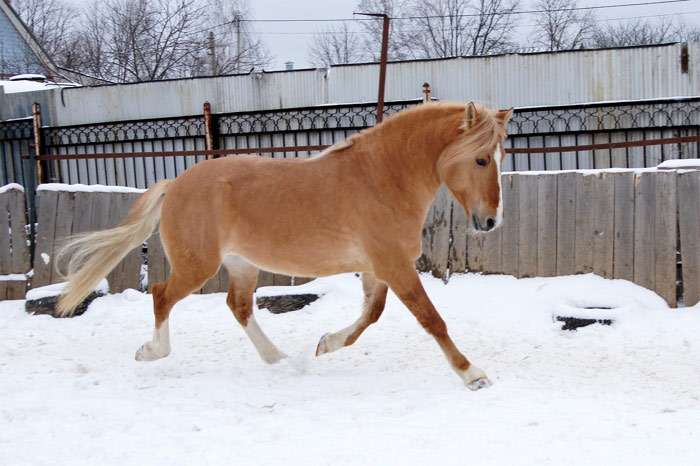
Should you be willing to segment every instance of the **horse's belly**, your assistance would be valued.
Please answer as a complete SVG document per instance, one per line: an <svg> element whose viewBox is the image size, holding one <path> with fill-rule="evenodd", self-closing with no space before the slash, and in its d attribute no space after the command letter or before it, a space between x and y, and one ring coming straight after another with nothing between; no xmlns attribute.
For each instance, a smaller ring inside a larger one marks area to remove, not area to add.
<svg viewBox="0 0 700 466"><path fill-rule="evenodd" d="M253 247L242 245L234 245L228 253L233 253L244 257L258 268L272 272L289 275L310 277L332 275L338 273L368 271L370 267L369 261L361 248L351 243L343 244L318 244L308 247L303 244L287 244L282 244Z"/></svg>

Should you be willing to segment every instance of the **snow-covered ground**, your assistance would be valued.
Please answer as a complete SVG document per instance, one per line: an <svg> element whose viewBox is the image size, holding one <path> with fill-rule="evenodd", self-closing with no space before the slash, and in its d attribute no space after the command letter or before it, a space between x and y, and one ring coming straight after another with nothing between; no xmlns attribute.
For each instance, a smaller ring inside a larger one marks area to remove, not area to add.
<svg viewBox="0 0 700 466"><path fill-rule="evenodd" d="M273 464L296 465L560 465L565 464L700 465L700 306L670 310L657 295L627 282L604 280L594 276L517 280L511 277L469 275L454 277L448 285L430 277L422 278L459 347L491 376L493 387L476 392L468 391L450 370L437 346L391 293L384 316L352 346L317 359L313 354L320 335L344 327L358 316L361 295L359 279L347 274L313 282L327 294L299 312L277 315L257 310L259 323L289 358L277 366L265 366L226 307L223 294L192 296L176 306L171 321L173 352L168 358L153 363L135 362L134 351L152 335L151 296L132 291L97 299L85 315L71 319L25 315L22 301L0 302L0 465L262 465ZM609 311L587 311L590 315L614 318L613 326L592 325L574 332L562 331L551 316L575 314L578 307L616 307Z"/></svg>

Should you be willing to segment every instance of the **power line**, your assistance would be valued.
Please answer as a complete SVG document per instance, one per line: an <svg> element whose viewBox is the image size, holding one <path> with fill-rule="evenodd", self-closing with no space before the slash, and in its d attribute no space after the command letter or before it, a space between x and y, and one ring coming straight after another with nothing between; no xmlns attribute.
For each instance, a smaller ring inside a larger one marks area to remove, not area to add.
<svg viewBox="0 0 700 466"><path fill-rule="evenodd" d="M331 35L346 34L342 31L256 31L251 34L262 35ZM653 15L646 15L626 17L604 18L596 20L598 22L618 21L640 19L651 18L657 18L700 13L700 10L681 12ZM357 34L371 35L376 33L371 31L348 31L347 35L359 35ZM533 27L538 25L534 23L526 24L514 24L510 27L518 28ZM422 31L417 29L402 30L403 33L418 32ZM461 28L436 28L440 30L457 30Z"/></svg>
<svg viewBox="0 0 700 466"><path fill-rule="evenodd" d="M522 10L502 11L486 13L479 13L455 15L435 15L413 16L403 16L391 17L391 20L403 20L430 19L464 17L479 17L497 15L515 15L559 12L589 10L596 10L631 7L660 5L664 4L685 3L692 0L661 0L654 1L627 3L611 5L602 5L594 6L531 10ZM367 18L321 18L317 19L305 18L269 19L241 19L240 22L285 22L289 23L298 22L336 22L359 21L376 21L375 19Z"/></svg>

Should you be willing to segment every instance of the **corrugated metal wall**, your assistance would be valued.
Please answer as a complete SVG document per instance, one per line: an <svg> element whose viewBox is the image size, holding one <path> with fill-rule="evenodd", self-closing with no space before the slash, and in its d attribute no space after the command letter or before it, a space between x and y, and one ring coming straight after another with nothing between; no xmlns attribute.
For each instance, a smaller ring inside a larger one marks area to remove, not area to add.
<svg viewBox="0 0 700 466"><path fill-rule="evenodd" d="M388 64L386 100L404 100L420 97L423 82L430 82L434 97L444 100L474 100L502 107L513 106L550 105L612 100L643 99L691 95L700 95L700 67L696 66L700 52L700 44L692 42L689 46L690 67L687 73L681 69L681 44L599 50L589 50L552 53L518 54L488 57L417 61ZM203 101L211 101L214 112L219 113L312 106L328 103L369 102L376 100L378 64L337 66L327 70L304 70L209 78L201 78L86 88L52 91L52 105L44 114L52 119L46 122L53 125L67 125L201 114ZM12 108L13 95L4 95L6 108ZM3 112L2 119L26 115L10 115Z"/></svg>

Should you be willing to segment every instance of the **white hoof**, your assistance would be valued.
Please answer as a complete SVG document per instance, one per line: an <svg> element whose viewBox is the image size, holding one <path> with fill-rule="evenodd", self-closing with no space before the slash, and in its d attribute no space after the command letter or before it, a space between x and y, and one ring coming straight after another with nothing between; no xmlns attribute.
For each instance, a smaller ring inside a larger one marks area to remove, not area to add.
<svg viewBox="0 0 700 466"><path fill-rule="evenodd" d="M265 363L269 364L275 364L288 357L286 354L280 351L275 349L276 350L264 353L259 354Z"/></svg>
<svg viewBox="0 0 700 466"><path fill-rule="evenodd" d="M158 350L154 349L151 342L147 342L140 347L137 351L135 355L135 360L140 361L152 361L163 358L169 355L170 351L169 349L163 350Z"/></svg>
<svg viewBox="0 0 700 466"><path fill-rule="evenodd" d="M473 365L471 365L468 370L464 371L459 374L462 379L463 379L464 383L470 390L475 391L484 388L490 387L492 384L491 382L483 371L477 367Z"/></svg>
<svg viewBox="0 0 700 466"><path fill-rule="evenodd" d="M320 339L317 346L316 353L317 357L324 354L328 353L333 352L345 346L345 342L346 336L336 333L325 333Z"/></svg>

